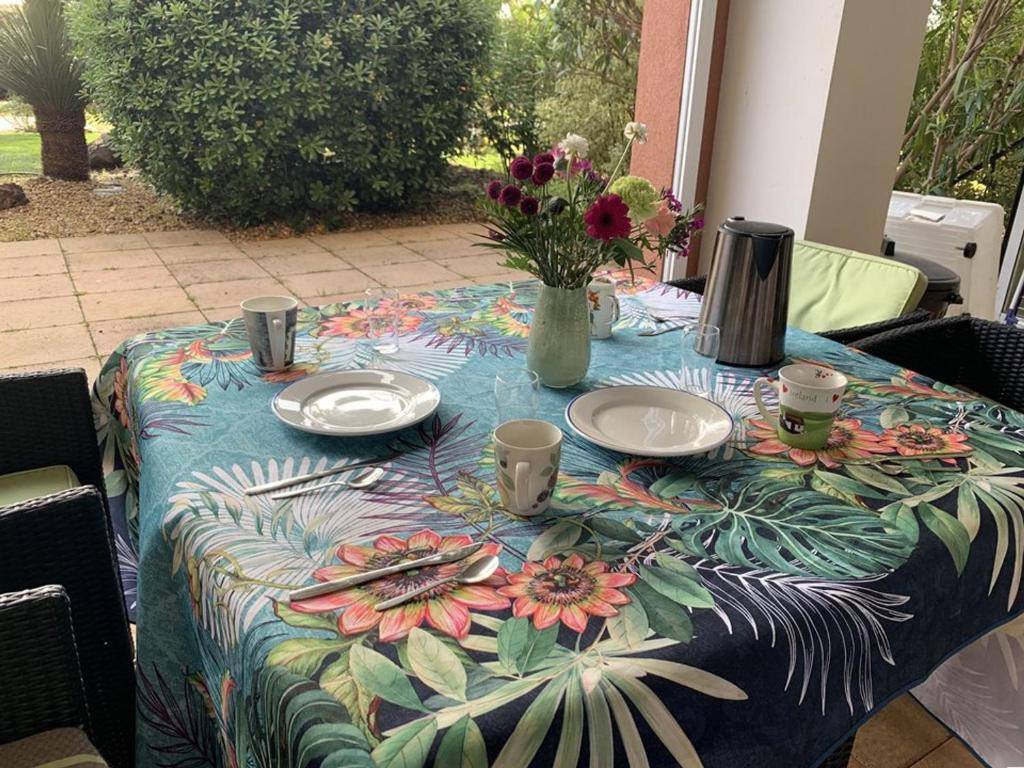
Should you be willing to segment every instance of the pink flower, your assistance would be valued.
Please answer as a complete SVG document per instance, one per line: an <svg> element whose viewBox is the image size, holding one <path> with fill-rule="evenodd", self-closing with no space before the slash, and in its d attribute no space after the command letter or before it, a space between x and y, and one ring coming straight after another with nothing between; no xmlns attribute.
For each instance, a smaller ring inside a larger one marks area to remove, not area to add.
<svg viewBox="0 0 1024 768"><path fill-rule="evenodd" d="M502 188L499 195L499 201L504 205L511 207L517 206L522 198L522 193L520 189L514 185L510 184Z"/></svg>
<svg viewBox="0 0 1024 768"><path fill-rule="evenodd" d="M470 609L490 611L502 610L510 605L510 600L497 592L497 588L505 584L505 571L499 568L495 574L479 584L464 585L452 579L401 606L378 612L373 607L380 601L405 594L423 585L435 583L459 574L480 557L497 554L499 546L490 542L465 560L402 572L345 590L292 603L291 608L301 613L323 613L343 609L338 619L339 630L347 637L377 628L381 642L393 642L401 639L425 621L437 630L457 639L464 639L469 633ZM376 538L371 548L343 543L337 553L343 565L320 568L312 575L320 581L328 581L458 548L473 543L469 536L462 535L443 537L429 529L423 529L405 540L385 534Z"/></svg>
<svg viewBox="0 0 1024 768"><path fill-rule="evenodd" d="M538 163L534 169L532 175L532 183L536 186L542 186L550 181L554 175L554 165L551 163Z"/></svg>
<svg viewBox="0 0 1024 768"><path fill-rule="evenodd" d="M527 216L533 216L537 214L539 210L539 202L536 197L526 196L520 201L520 209L523 214Z"/></svg>
<svg viewBox="0 0 1024 768"><path fill-rule="evenodd" d="M619 196L613 194L599 196L586 212L584 218L589 236L606 242L627 237L630 233L632 225L628 215L629 209Z"/></svg>
<svg viewBox="0 0 1024 768"><path fill-rule="evenodd" d="M488 184L486 189L488 197L494 200L497 200L503 187L503 183L499 180L495 179Z"/></svg>
<svg viewBox="0 0 1024 768"><path fill-rule="evenodd" d="M513 159L509 167L510 176L520 181L524 181L531 178L533 171L533 162L528 158L522 155Z"/></svg>
<svg viewBox="0 0 1024 768"><path fill-rule="evenodd" d="M668 202L663 199L658 205L655 215L645 221L644 224L647 229L653 236L662 237L669 235L674 227L676 222L675 215L670 208Z"/></svg>
<svg viewBox="0 0 1024 768"><path fill-rule="evenodd" d="M498 594L515 599L512 612L515 617L531 617L536 629L544 629L560 621L572 630L581 633L586 629L590 616L610 617L618 614L617 606L629 603L631 599L618 588L634 584L636 576L630 573L609 572L607 563L600 561L587 562L579 554L573 553L563 561L557 557L549 557L542 563L528 562L524 564L522 572L508 575L509 584L498 589Z"/></svg>

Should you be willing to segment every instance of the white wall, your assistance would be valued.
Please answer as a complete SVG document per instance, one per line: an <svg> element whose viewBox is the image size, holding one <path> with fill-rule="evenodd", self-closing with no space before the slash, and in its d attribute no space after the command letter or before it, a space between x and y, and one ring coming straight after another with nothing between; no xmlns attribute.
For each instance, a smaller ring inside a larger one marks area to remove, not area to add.
<svg viewBox="0 0 1024 768"><path fill-rule="evenodd" d="M890 194L917 73L931 0L847 0L832 74L826 118L823 126L811 203L804 234L807 239L876 254L881 243Z"/></svg>
<svg viewBox="0 0 1024 768"><path fill-rule="evenodd" d="M737 215L788 225L801 237L870 252L877 252L900 142L913 88L930 0L731 0L730 12L705 218L709 232L702 245L700 272L707 272L714 240L713 231L726 217Z"/></svg>

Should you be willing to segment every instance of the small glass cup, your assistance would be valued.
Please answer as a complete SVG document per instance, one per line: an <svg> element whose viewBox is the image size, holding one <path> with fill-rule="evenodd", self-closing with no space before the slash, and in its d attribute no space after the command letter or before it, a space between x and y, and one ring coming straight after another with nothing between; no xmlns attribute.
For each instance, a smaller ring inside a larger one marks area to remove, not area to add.
<svg viewBox="0 0 1024 768"><path fill-rule="evenodd" d="M369 288L366 290L367 334L374 352L388 356L397 353L399 349L401 297L397 289L385 288Z"/></svg>
<svg viewBox="0 0 1024 768"><path fill-rule="evenodd" d="M716 363L720 347L720 330L717 326L701 323L693 323L682 330L682 361L680 375L681 388L691 393L712 400L715 389Z"/></svg>
<svg viewBox="0 0 1024 768"><path fill-rule="evenodd" d="M499 424L514 420L525 419L536 419L539 405L540 381L536 373L526 368L516 368L496 374L494 388L497 417Z"/></svg>

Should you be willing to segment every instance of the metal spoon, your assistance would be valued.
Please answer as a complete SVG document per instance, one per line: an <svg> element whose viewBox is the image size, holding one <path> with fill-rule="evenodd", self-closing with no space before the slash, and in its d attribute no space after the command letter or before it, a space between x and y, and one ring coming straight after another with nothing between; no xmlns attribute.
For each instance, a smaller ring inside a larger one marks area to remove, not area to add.
<svg viewBox="0 0 1024 768"><path fill-rule="evenodd" d="M404 594L379 603L373 608L378 612L398 606L441 585L454 581L463 584L472 584L484 581L496 572L500 562L498 557L494 555L488 555L472 562L462 571L447 578L435 581Z"/></svg>
<svg viewBox="0 0 1024 768"><path fill-rule="evenodd" d="M357 490L368 488L378 482L384 474L384 469L380 467L375 467L347 481L335 481L278 493L269 495L271 500L281 500L291 498L311 492L333 487L342 487Z"/></svg>

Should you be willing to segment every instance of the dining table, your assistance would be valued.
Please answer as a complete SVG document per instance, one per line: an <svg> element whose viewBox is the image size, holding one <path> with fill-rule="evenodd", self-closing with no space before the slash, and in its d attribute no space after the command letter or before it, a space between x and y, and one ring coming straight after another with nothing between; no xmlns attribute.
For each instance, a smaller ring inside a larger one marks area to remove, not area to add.
<svg viewBox="0 0 1024 768"><path fill-rule="evenodd" d="M610 338L592 340L589 372L577 387L541 390L536 412L565 433L552 504L544 514L521 518L501 504L492 446L495 375L525 365L531 314L540 284L533 280L401 295L399 350L382 355L367 340L368 307L360 300L299 310L294 365L276 373L256 369L240 319L151 332L126 340L107 361L93 390L126 597L137 624L138 768L244 767L519 768L534 766L818 767L878 709L924 681L944 660L1024 612L1024 414L793 327L786 332L786 361L839 369L850 382L825 449L786 446L755 406L753 382L778 370L698 365L675 332L643 337L639 332L697 320L702 297L648 278L619 276L620 317ZM565 406L580 393L628 384L704 391L735 420L730 439L707 454L662 458L636 456L597 446L572 431ZM291 383L314 374L357 369L402 371L433 383L442 395L438 411L418 425L385 435L342 438L301 432L275 418L271 400ZM283 500L245 493L252 486L368 460L379 460L384 475L369 489L333 487ZM474 544L483 545L465 561L414 570L315 598L288 601L297 588ZM501 567L478 584L447 582L398 607L377 611L375 605L492 554Z"/></svg>

